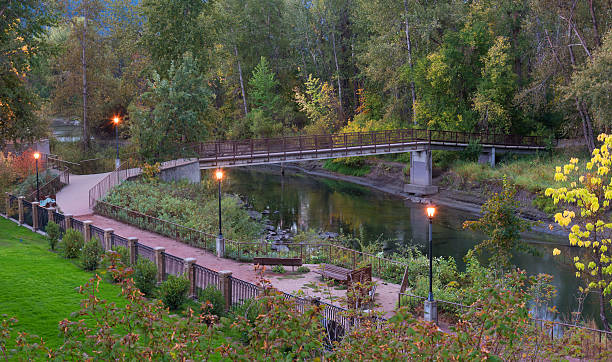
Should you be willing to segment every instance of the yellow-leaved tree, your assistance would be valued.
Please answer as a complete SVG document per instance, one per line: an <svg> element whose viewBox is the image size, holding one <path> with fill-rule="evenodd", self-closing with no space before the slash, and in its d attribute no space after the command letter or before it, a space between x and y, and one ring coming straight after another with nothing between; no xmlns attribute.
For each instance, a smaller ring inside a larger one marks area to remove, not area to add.
<svg viewBox="0 0 612 362"><path fill-rule="evenodd" d="M545 191L545 195L553 198L555 204L561 201L570 206L572 210L566 210L555 215L555 222L565 228L569 228L569 239L570 245L579 247L581 251L579 256L574 257L576 272L576 277L581 278L585 281L588 290L596 293L599 299L600 313L600 318L606 330L610 330L606 316L607 302L612 291L612 256L611 252L612 224L608 215L612 198L612 155L609 150L612 146L612 135L600 134L597 139L604 144L593 150L590 161L582 167L578 165L578 159L572 158L569 163L561 167L556 167L555 180L559 182L565 182L570 187L549 188ZM559 255L560 251L555 248L552 254Z"/></svg>

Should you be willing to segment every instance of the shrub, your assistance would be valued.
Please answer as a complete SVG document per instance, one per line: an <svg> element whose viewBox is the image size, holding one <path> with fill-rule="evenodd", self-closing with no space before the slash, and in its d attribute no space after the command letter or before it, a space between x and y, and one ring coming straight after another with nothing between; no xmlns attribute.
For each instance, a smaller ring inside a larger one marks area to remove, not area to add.
<svg viewBox="0 0 612 362"><path fill-rule="evenodd" d="M127 248L120 246L116 246L114 249L106 252L107 257L102 258L101 265L100 269L107 270L111 264L112 260L117 260L125 267L129 266L130 262L129 253ZM120 282L120 280L113 277L112 273L106 273L107 280L111 282L116 283ZM116 257L112 258L108 257L111 254L116 254Z"/></svg>
<svg viewBox="0 0 612 362"><path fill-rule="evenodd" d="M187 299L187 295L190 287L189 280L181 276L177 276L169 275L167 280L161 284L159 290L159 294L160 298L163 302L169 309L174 310L178 309Z"/></svg>
<svg viewBox="0 0 612 362"><path fill-rule="evenodd" d="M52 221L49 221L46 226L47 239L49 243L51 250L55 250L55 248L61 236L61 231L59 225Z"/></svg>
<svg viewBox="0 0 612 362"><path fill-rule="evenodd" d="M80 251L83 246L84 241L83 239L83 235L79 232L73 229L68 229L62 239L62 249L64 257L71 259L76 258L80 255Z"/></svg>
<svg viewBox="0 0 612 362"><path fill-rule="evenodd" d="M281 265L276 265L272 268L272 272L277 273L283 274L286 273L286 269Z"/></svg>
<svg viewBox="0 0 612 362"><path fill-rule="evenodd" d="M143 258L139 258L134 268L133 279L136 286L142 293L148 296L152 295L155 289L156 283L157 272L157 268L155 264L151 261L147 259Z"/></svg>
<svg viewBox="0 0 612 362"><path fill-rule="evenodd" d="M306 266L301 266L297 268L297 272L302 273L306 273L310 272L310 269Z"/></svg>
<svg viewBox="0 0 612 362"><path fill-rule="evenodd" d="M81 262L84 269L88 271L92 271L98 268L100 262L100 258L102 254L102 250L100 246L100 242L97 237L93 237L92 239L83 246L81 253Z"/></svg>
<svg viewBox="0 0 612 362"><path fill-rule="evenodd" d="M219 317L225 316L225 299L222 294L221 291L212 285L209 285L204 289L199 292L198 296L198 300L203 303L210 302L212 305L211 309L208 312Z"/></svg>

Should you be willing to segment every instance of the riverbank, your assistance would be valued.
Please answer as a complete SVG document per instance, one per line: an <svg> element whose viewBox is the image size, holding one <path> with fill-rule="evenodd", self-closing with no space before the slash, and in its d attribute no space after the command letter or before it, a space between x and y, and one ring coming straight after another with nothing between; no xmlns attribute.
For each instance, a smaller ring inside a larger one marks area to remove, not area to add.
<svg viewBox="0 0 612 362"><path fill-rule="evenodd" d="M500 191L501 187L492 182L486 182L479 188L471 187L468 192L440 185L443 181L448 179L448 173L434 167L434 183L440 187L437 194L426 197L419 197L404 193L403 188L404 184L409 182L409 176L405 174L405 164L400 162L393 162L377 159L368 160L371 171L366 176L353 176L336 173L325 169L322 161L313 161L298 163L286 163L281 166L272 165L266 166L257 166L257 168L268 168L276 170L283 167L286 171L302 173L313 176L348 182L396 196L411 202L423 204L431 203L467 212L476 215L480 214L481 207L492 193ZM533 231L552 235L567 236L567 232L557 226L549 215L533 206L533 200L538 196L525 190L519 190L517 197L521 205L520 212L525 219L533 221L540 221L542 224L534 226ZM553 225L552 231L549 225Z"/></svg>

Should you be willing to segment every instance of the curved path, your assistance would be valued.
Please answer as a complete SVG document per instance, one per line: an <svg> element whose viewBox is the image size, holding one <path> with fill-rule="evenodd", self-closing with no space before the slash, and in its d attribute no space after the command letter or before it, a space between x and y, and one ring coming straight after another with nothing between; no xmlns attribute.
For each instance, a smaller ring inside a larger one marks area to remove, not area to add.
<svg viewBox="0 0 612 362"><path fill-rule="evenodd" d="M75 216L91 214L92 212L89 206L89 190L110 173L101 173L99 174L77 175L70 175L70 183L57 193L56 198L57 204L61 212Z"/></svg>

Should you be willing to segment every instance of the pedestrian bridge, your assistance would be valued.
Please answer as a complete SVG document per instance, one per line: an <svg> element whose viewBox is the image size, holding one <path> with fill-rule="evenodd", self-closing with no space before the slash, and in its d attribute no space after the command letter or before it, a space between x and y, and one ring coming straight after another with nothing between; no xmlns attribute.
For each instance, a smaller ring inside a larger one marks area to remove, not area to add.
<svg viewBox="0 0 612 362"><path fill-rule="evenodd" d="M405 191L410 193L425 194L436 192L431 181L431 150L463 150L471 143L477 143L482 147L481 162L487 162L494 166L496 153L508 152L525 153L532 153L546 148L546 141L541 137L497 134L426 130L422 129L399 129L395 130L319 135L255 139L219 141L197 144L193 150L197 153L200 169L294 162L357 156L362 156L411 152L410 184L406 185Z"/></svg>

